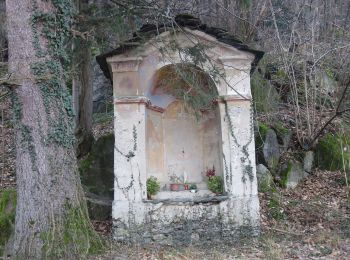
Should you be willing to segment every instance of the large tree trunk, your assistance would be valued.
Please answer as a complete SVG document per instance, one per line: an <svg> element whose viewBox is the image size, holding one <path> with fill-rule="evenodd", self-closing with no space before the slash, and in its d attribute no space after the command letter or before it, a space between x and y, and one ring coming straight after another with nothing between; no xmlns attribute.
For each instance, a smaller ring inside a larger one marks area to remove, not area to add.
<svg viewBox="0 0 350 260"><path fill-rule="evenodd" d="M93 99L93 95L92 76L93 74L91 62L91 50L89 41L80 37L74 38L73 51L74 52L73 59L73 64L74 72L72 88L73 88L73 100L75 116L75 133L77 140L76 151L78 159L79 158L87 154L90 150L93 142L92 125ZM88 0L77 0L76 6L78 11L84 13L84 12L88 5Z"/></svg>
<svg viewBox="0 0 350 260"><path fill-rule="evenodd" d="M93 100L92 77L91 52L89 44L83 40L76 39L74 49L75 51L73 59L73 64L75 69L72 87L73 89L73 97L75 117L75 133L77 140L76 150L78 159L79 158L87 154L90 150L93 142L92 125L92 110Z"/></svg>
<svg viewBox="0 0 350 260"><path fill-rule="evenodd" d="M7 48L6 30L5 21L6 17L5 12L5 0L0 0L0 74L1 76L2 65L3 67L2 61L3 63L6 59L7 53L6 47Z"/></svg>
<svg viewBox="0 0 350 260"><path fill-rule="evenodd" d="M64 58L65 43L64 38L69 34L70 14L70 1L66 0L57 1L39 0L6 0L8 23L9 63L9 70L20 84L15 90L14 111L17 118L16 135L16 168L18 197L17 202L14 241L14 254L20 259L37 259L50 257L61 258L69 258L76 257L94 245L92 238L95 234L91 227L86 212L86 207L77 170L77 165L74 151L73 116L71 105L66 89L61 62Z"/></svg>

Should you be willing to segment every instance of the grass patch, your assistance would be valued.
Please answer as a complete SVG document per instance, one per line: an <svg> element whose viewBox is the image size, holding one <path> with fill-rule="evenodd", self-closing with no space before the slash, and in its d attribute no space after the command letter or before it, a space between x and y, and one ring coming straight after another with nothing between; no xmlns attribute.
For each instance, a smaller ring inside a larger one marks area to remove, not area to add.
<svg viewBox="0 0 350 260"><path fill-rule="evenodd" d="M280 194L279 194L276 192L270 192L268 195L268 200L267 204L269 211L270 212L268 212L271 217L277 220L282 220L286 219L286 216L283 209L281 205L281 201Z"/></svg>
<svg viewBox="0 0 350 260"><path fill-rule="evenodd" d="M315 156L316 162L319 168L332 171L340 170L342 171L345 169L346 172L350 172L350 135L334 135L328 134L322 138L319 142L316 148Z"/></svg>
<svg viewBox="0 0 350 260"><path fill-rule="evenodd" d="M264 142L266 138L267 133L269 129L268 125L267 125L263 123L259 123L258 126L258 132L255 136L255 141L256 149L260 149L261 150L263 148Z"/></svg>
<svg viewBox="0 0 350 260"><path fill-rule="evenodd" d="M267 235L263 237L262 238L262 243L264 251L265 257L267 259L275 260L284 259L284 256L282 248L279 245L275 240L274 236L272 235Z"/></svg>
<svg viewBox="0 0 350 260"><path fill-rule="evenodd" d="M4 247L6 243L10 237L13 230L13 227L15 219L16 200L17 196L16 195L16 191L13 189L7 189L0 192L0 247L0 255L2 255L4 250Z"/></svg>
<svg viewBox="0 0 350 260"><path fill-rule="evenodd" d="M277 92L273 86L271 85L269 81L264 78L263 77L260 73L256 72L257 73L254 73L251 79L251 86L253 99L254 107L257 112L261 112L264 113L273 111L277 108L279 101L279 96Z"/></svg>

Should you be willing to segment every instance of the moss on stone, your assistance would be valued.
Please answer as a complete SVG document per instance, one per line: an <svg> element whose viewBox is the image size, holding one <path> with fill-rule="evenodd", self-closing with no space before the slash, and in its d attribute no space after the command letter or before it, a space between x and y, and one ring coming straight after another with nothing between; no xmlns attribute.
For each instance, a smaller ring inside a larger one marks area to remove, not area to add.
<svg viewBox="0 0 350 260"><path fill-rule="evenodd" d="M93 156L89 155L87 157L79 162L79 171L81 172L85 172L91 167L92 161L92 157Z"/></svg>
<svg viewBox="0 0 350 260"><path fill-rule="evenodd" d="M281 137L289 133L291 131L285 127L284 127L282 123L276 123L274 126L274 128L276 132L277 136L281 136Z"/></svg>
<svg viewBox="0 0 350 260"><path fill-rule="evenodd" d="M316 163L319 168L332 171L339 170L345 170L350 173L350 135L334 135L328 134L322 138L319 142L316 148L315 155Z"/></svg>
<svg viewBox="0 0 350 260"><path fill-rule="evenodd" d="M0 248L0 255L4 254L3 253L4 247L6 243L10 237L12 232L15 218L16 198L16 191L13 189L7 189L0 192Z"/></svg>
<svg viewBox="0 0 350 260"><path fill-rule="evenodd" d="M258 128L258 132L255 137L255 141L256 147L257 149L261 149L263 146L267 133L269 129L269 128L266 124L262 123L259 123Z"/></svg>
<svg viewBox="0 0 350 260"><path fill-rule="evenodd" d="M288 162L288 164L286 168L282 170L280 176L281 176L280 183L283 188L286 188L287 186L288 179L290 175L292 168L292 163L290 162Z"/></svg>
<svg viewBox="0 0 350 260"><path fill-rule="evenodd" d="M79 166L79 170L81 178L82 183L86 190L97 195L113 198L113 191L114 171L113 167L114 163L113 157L114 151L114 134L109 134L100 138L94 143L91 151L89 155L84 159L80 161Z"/></svg>
<svg viewBox="0 0 350 260"><path fill-rule="evenodd" d="M289 81L289 79L287 74L283 69L279 69L279 70L272 74L272 80L280 84L287 84Z"/></svg>
<svg viewBox="0 0 350 260"><path fill-rule="evenodd" d="M254 73L251 79L251 85L254 107L254 109L258 112L268 112L272 111L277 107L279 100L279 96L277 92L274 87L270 84L270 82L263 77L264 76L257 72L255 73Z"/></svg>

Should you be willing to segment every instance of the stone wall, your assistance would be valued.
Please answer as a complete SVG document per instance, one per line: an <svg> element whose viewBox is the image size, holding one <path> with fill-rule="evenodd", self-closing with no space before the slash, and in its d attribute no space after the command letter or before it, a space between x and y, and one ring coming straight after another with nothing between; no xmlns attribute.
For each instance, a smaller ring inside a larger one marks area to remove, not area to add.
<svg viewBox="0 0 350 260"><path fill-rule="evenodd" d="M231 198L223 196L212 200L202 200L194 201L183 200L173 201L151 201L139 203L129 203L127 207L133 210L125 212L125 219L113 219L114 232L113 235L116 240L121 241L126 241L134 243L151 243L175 245L204 244L214 242L232 242L239 238L253 236L257 236L260 230L259 215L259 206L258 197L254 196L243 198ZM129 223L128 227L124 223Z"/></svg>

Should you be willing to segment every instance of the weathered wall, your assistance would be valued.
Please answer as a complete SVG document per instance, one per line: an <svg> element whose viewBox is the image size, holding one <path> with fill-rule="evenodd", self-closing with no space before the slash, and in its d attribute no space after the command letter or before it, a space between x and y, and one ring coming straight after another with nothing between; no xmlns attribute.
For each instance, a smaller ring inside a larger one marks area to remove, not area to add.
<svg viewBox="0 0 350 260"><path fill-rule="evenodd" d="M147 169L147 177L154 176L160 181L162 187L170 182L170 176L175 175L181 177L186 176L187 183L195 183L205 187L205 171L210 168L215 167L217 175L222 175L221 151L220 148L221 134L218 110L208 111L203 112L201 116L197 118L190 112L186 110L183 103L176 101L169 105L163 113L151 109L147 109L147 120L146 124L147 130L146 134L147 142L146 147Z"/></svg>
<svg viewBox="0 0 350 260"><path fill-rule="evenodd" d="M137 243L150 243L154 242L160 244L174 245L207 244L213 242L232 242L239 238L244 237L255 236L259 234L259 203L256 197L248 197L242 198L228 198L224 201L218 202L197 203L185 201L158 203L147 202L137 203L129 202L128 207L133 210L127 212L120 218L113 218L114 231L113 236L117 241L127 241Z"/></svg>
<svg viewBox="0 0 350 260"><path fill-rule="evenodd" d="M164 131L163 126L162 113L160 112L149 109L147 109L147 121L146 125L147 129L146 135L147 141L146 147L147 169L147 175L156 177L163 185L167 182L167 175L165 174L164 161L164 140L163 133Z"/></svg>
<svg viewBox="0 0 350 260"><path fill-rule="evenodd" d="M202 128L203 156L203 163L202 167L204 172L208 167L208 169L214 167L216 171L216 175L223 176L222 161L222 144L220 114L219 108L215 106L215 110L211 111L204 111L201 120Z"/></svg>
<svg viewBox="0 0 350 260"><path fill-rule="evenodd" d="M190 183L199 183L203 181L202 179L203 151L202 134L200 122L196 122L194 115L186 112L183 103L179 102L173 102L166 110L163 115L165 155L165 168L166 174L170 176L174 174L177 176L187 176L187 181Z"/></svg>

